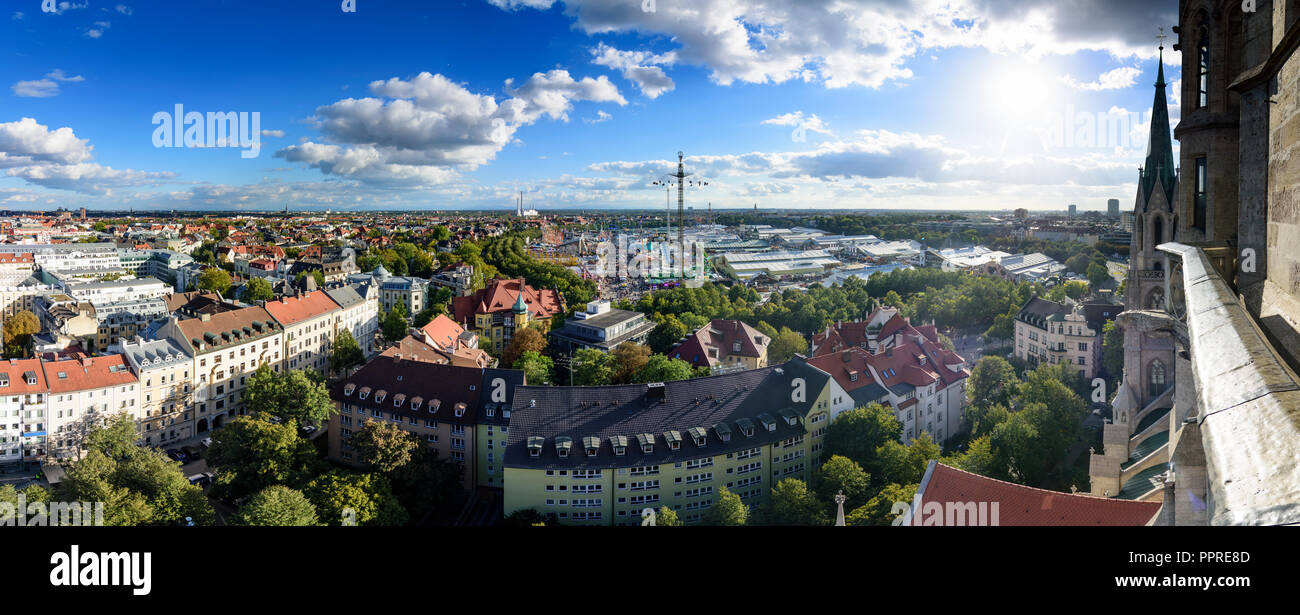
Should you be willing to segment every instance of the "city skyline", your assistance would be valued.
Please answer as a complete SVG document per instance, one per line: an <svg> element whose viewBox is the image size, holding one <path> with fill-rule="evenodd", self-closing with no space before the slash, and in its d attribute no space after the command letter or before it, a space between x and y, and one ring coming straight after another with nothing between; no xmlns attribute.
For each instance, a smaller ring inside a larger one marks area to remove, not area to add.
<svg viewBox="0 0 1300 615"><path fill-rule="evenodd" d="M674 152L684 150L688 168L711 180L707 191L686 194L689 207L718 209L1007 210L1060 211L1077 202L1081 211L1104 211L1108 198L1128 200L1143 156L1157 56L1155 23L1174 23L1175 3L1094 3L1106 18L1078 24L1050 3L1018 3L1019 11L986 2L916 2L893 8L854 6L852 20L827 9L771 0L695 3L690 10L674 2L487 0L431 9L416 3L357 3L353 14L330 2L310 10L260 7L233 0L211 7L61 2L48 14L33 0L2 17L9 62L0 71L10 111L0 121L0 209L171 210L512 210L518 192L536 210L657 209L666 201L651 181L674 168ZM180 125L190 111L247 113L236 123L257 147L216 142L187 147L181 125L165 131L159 114ZM1172 120L1178 119L1179 58L1165 50Z"/></svg>

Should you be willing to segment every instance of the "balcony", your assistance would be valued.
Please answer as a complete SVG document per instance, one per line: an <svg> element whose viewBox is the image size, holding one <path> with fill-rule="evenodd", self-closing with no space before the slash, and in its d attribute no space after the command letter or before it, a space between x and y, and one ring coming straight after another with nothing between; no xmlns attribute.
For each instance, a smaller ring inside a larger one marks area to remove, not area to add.
<svg viewBox="0 0 1300 615"><path fill-rule="evenodd" d="M1269 342L1255 319L1235 294L1236 247L1225 243L1198 245L1169 243L1159 246L1170 266L1166 283L1171 330L1184 346L1190 370L1179 370L1175 393L1176 434L1171 434L1171 470L1166 482L1165 508L1156 522L1163 524L1208 523L1214 525L1276 525L1300 523L1300 465L1296 461L1296 446L1300 439L1300 379Z"/></svg>

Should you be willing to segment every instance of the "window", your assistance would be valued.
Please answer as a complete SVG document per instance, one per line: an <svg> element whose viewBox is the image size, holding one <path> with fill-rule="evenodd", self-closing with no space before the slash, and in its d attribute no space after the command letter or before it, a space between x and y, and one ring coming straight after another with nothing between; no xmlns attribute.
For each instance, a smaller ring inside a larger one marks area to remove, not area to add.
<svg viewBox="0 0 1300 615"><path fill-rule="evenodd" d="M1196 159L1196 169L1193 220L1193 226L1198 229L1204 231L1207 223L1207 207L1208 203L1207 196L1207 159L1203 157Z"/></svg>
<svg viewBox="0 0 1300 615"><path fill-rule="evenodd" d="M1197 108L1204 108L1208 107L1208 88L1209 66L1208 34L1202 34L1201 42L1198 46L1199 66L1198 96L1197 103Z"/></svg>

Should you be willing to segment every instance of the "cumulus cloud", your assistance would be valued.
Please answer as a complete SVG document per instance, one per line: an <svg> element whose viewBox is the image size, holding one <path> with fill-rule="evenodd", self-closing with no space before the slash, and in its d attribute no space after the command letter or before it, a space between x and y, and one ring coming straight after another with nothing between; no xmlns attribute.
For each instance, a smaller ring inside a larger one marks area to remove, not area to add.
<svg viewBox="0 0 1300 615"><path fill-rule="evenodd" d="M602 110L597 110L597 118L584 118L584 122L591 124L601 123L612 119L612 115Z"/></svg>
<svg viewBox="0 0 1300 615"><path fill-rule="evenodd" d="M792 126L802 129L807 132L815 132L829 135L831 132L826 123L815 114L811 114L805 117L803 111L796 111L784 114L761 122L765 125Z"/></svg>
<svg viewBox="0 0 1300 615"><path fill-rule="evenodd" d="M675 84L660 66L670 66L676 62L675 53L655 54L644 51L623 51L602 43L592 50L594 64L620 71L622 77L635 84L644 96L653 99L675 88Z"/></svg>
<svg viewBox="0 0 1300 615"><path fill-rule="evenodd" d="M19 81L10 87L15 96L41 98L57 96L60 92L58 82L80 82L85 80L83 76L67 76L62 69L56 69L45 75L45 78L37 80Z"/></svg>
<svg viewBox="0 0 1300 615"><path fill-rule="evenodd" d="M304 164L328 174L368 182L411 186L444 183L456 177L456 169L472 170L492 160L501 149L516 141L516 130L544 118L567 121L575 101L628 104L607 77L574 79L567 71L558 69L533 75L516 87L509 79L504 86L510 97L499 101L494 96L475 93L439 74L422 73L411 79L393 78L368 84L375 97L345 99L317 108L314 122L331 143L324 144L308 141L283 149L276 156Z"/></svg>
<svg viewBox="0 0 1300 615"><path fill-rule="evenodd" d="M133 14L133 9L126 5L120 4L115 6L115 11L121 14L129 16Z"/></svg>
<svg viewBox="0 0 1300 615"><path fill-rule="evenodd" d="M1115 90L1129 88L1136 84L1137 78L1141 76L1142 69L1134 67L1121 67L1101 74L1095 82L1079 82L1070 75L1065 75L1059 78L1061 82L1076 90L1093 91Z"/></svg>
<svg viewBox="0 0 1300 615"><path fill-rule="evenodd" d="M32 118L24 118L16 122L0 123L0 167L7 176L21 178L32 184L88 194L107 195L114 187L136 185L171 176L167 173L151 173L132 170L118 170L91 162L91 147L86 139L78 139L71 128L63 127L52 131Z"/></svg>
<svg viewBox="0 0 1300 615"><path fill-rule="evenodd" d="M642 3L625 0L563 0L564 12L588 35L636 33L650 37L665 37L679 46L672 52L677 62L706 67L715 83L779 83L795 79L819 82L832 89L854 85L876 88L890 81L911 78L905 62L922 51L954 47L982 47L997 53L1037 56L1101 49L1117 57L1153 57L1152 24L1177 23L1176 7L1171 3L1133 2L1129 0L1078 0L1066 3L1053 0L843 0L836 2L809 2L805 0L697 0L693 2L657 2L653 11L643 10ZM543 0L488 0L506 10L548 9L559 2Z"/></svg>

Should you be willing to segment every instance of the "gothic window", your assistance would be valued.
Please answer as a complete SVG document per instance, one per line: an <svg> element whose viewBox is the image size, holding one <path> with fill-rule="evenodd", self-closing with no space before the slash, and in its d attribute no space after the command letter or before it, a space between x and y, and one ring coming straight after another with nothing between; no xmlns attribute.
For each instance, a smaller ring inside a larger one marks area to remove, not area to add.
<svg viewBox="0 0 1300 615"><path fill-rule="evenodd" d="M1152 247L1157 246L1164 242L1163 225L1163 217L1158 215L1154 217L1153 226L1153 238Z"/></svg>
<svg viewBox="0 0 1300 615"><path fill-rule="evenodd" d="M1199 79L1198 84L1198 91L1197 108L1206 108L1208 103L1209 55L1208 34L1203 32L1198 47Z"/></svg>
<svg viewBox="0 0 1300 615"><path fill-rule="evenodd" d="M1207 207L1207 159L1203 157L1196 159L1196 181L1195 188L1193 220L1193 226L1202 231L1206 230Z"/></svg>
<svg viewBox="0 0 1300 615"><path fill-rule="evenodd" d="M1163 393L1167 387L1166 380L1166 373L1164 363L1157 359L1152 361L1149 367L1149 389L1148 393L1150 397L1156 397Z"/></svg>

